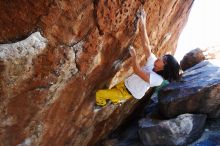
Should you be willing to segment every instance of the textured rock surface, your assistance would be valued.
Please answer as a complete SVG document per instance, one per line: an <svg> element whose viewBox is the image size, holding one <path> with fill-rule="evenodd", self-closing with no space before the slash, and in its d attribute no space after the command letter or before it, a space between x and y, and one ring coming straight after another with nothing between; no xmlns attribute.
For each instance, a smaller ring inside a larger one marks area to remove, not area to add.
<svg viewBox="0 0 220 146"><path fill-rule="evenodd" d="M184 71L197 64L204 60L205 60L205 55L204 55L202 50L198 48L196 49L195 49L189 52L185 55L184 56L182 60L180 62L181 69Z"/></svg>
<svg viewBox="0 0 220 146"><path fill-rule="evenodd" d="M153 47L153 52L158 55L162 55L166 52L174 53L178 37L186 22L193 0L180 1L178 0L167 0L143 1L133 0L119 1L68 0L58 1L52 0L48 1L42 0L35 1L25 0L14 0L12 1L0 1L0 49L0 123L1 127L0 132L0 145L6 146L11 145L25 144L46 146L81 145L92 145L102 138L119 125L131 112L138 104L136 100L130 100L121 106L108 106L98 112L93 112L95 102L94 98L94 94L97 89L108 87L123 79L131 73L128 52L126 48L134 39L134 32L136 11L143 5L148 14L147 22L149 37ZM136 47L140 46L139 34L135 40ZM139 49L137 54L142 55L142 50ZM117 69L121 66L120 70Z"/></svg>
<svg viewBox="0 0 220 146"><path fill-rule="evenodd" d="M139 121L139 128L140 126L139 133L140 137L143 144L147 146L164 145L173 145L171 146L180 145L186 145L194 141L201 136L205 123L206 119L206 115L202 115L184 114L173 119L167 120L161 120L143 119Z"/></svg>
<svg viewBox="0 0 220 146"><path fill-rule="evenodd" d="M220 119L208 119L206 123L205 129L201 137L196 141L189 145L190 146L216 146L220 145Z"/></svg>
<svg viewBox="0 0 220 146"><path fill-rule="evenodd" d="M177 82L171 83L160 92L159 97L160 110L163 115L167 117L171 117L176 116L180 114L187 113L202 113L206 114L212 118L220 117L220 112L219 108L220 104L220 93L219 95L220 87L220 67L217 66L207 61L204 61L200 63L185 71L182 77L182 82Z"/></svg>

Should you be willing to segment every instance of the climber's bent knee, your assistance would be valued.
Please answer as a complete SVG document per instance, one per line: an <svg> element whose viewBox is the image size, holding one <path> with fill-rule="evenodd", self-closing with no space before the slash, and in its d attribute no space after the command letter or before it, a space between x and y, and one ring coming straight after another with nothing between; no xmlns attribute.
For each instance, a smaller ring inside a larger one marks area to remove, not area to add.
<svg viewBox="0 0 220 146"><path fill-rule="evenodd" d="M104 90L100 90L96 92L96 104L100 106L105 106L106 104L106 99L104 97Z"/></svg>
<svg viewBox="0 0 220 146"><path fill-rule="evenodd" d="M105 106L106 104L106 100L100 97L96 97L96 104L100 106Z"/></svg>
<svg viewBox="0 0 220 146"><path fill-rule="evenodd" d="M106 100L110 100L113 104L116 104L123 100L126 100L130 98L131 96L126 89L126 88L123 83L121 83L117 85L116 88L102 90L98 90L96 93L96 104L100 106L105 106L106 104Z"/></svg>

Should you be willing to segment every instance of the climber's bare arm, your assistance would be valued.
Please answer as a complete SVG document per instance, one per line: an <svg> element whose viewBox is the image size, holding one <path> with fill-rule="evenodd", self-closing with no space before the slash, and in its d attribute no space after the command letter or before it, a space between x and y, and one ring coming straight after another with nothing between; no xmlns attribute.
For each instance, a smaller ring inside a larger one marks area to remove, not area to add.
<svg viewBox="0 0 220 146"><path fill-rule="evenodd" d="M143 48L143 49L145 53L147 59L150 55L151 53L151 48L149 39L147 34L146 21L146 14L143 8L142 10L141 8L140 13L140 29L141 41Z"/></svg>
<svg viewBox="0 0 220 146"><path fill-rule="evenodd" d="M140 77L145 81L149 83L149 80L150 74L142 71L138 63L137 62L136 56L136 52L134 48L131 46L129 47L129 51L130 53L132 58L132 62L134 73L138 75Z"/></svg>

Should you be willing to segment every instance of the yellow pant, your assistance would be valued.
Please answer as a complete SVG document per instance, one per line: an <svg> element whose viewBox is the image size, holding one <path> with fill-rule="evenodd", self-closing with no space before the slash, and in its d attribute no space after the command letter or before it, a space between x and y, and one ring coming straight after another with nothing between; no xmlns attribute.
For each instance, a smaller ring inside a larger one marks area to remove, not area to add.
<svg viewBox="0 0 220 146"><path fill-rule="evenodd" d="M96 104L100 106L104 106L106 105L106 101L107 99L112 100L110 101L114 104L117 104L119 101L128 99L133 96L132 95L128 93L124 84L124 82L121 82L111 89L99 90L96 92Z"/></svg>

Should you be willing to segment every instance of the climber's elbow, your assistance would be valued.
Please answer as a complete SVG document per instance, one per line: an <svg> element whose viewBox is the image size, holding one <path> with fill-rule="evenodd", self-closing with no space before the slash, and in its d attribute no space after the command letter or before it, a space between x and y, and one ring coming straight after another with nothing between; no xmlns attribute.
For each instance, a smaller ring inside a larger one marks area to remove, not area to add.
<svg viewBox="0 0 220 146"><path fill-rule="evenodd" d="M135 74L136 74L140 77L145 81L149 83L150 81L149 82L150 76L151 75L147 72L144 72L140 69L136 70L135 69Z"/></svg>

